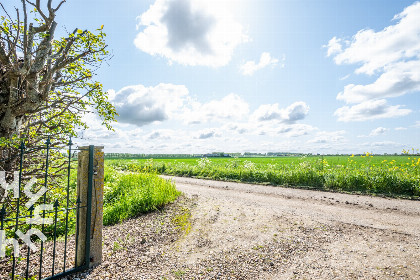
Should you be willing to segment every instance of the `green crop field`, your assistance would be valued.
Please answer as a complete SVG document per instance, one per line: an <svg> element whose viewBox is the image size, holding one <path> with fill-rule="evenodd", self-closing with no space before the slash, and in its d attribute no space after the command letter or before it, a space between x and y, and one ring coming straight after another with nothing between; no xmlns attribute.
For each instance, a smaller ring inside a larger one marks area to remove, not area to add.
<svg viewBox="0 0 420 280"><path fill-rule="evenodd" d="M155 172L159 174L205 178L219 180L247 182L310 188L336 191L391 195L399 195L417 198L420 194L420 156L407 154L398 156L373 156L368 153L360 156L318 156L286 157L266 157L232 158L227 157L217 158L151 159L112 159L105 161L116 169L138 172Z"/></svg>

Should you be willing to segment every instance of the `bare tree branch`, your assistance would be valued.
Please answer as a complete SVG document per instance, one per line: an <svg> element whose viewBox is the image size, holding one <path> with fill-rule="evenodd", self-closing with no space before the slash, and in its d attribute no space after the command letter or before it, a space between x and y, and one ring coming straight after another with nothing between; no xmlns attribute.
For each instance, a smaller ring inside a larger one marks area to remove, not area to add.
<svg viewBox="0 0 420 280"><path fill-rule="evenodd" d="M54 10L54 12L55 12L60 9L61 5L66 2L66 0L62 0Z"/></svg>
<svg viewBox="0 0 420 280"><path fill-rule="evenodd" d="M27 22L27 18L26 1L24 0L22 0L22 3L24 15L24 25L23 42L23 47L24 59L25 69L26 67L27 51L28 45Z"/></svg>
<svg viewBox="0 0 420 280"><path fill-rule="evenodd" d="M0 7L1 5L2 9L8 17L10 21L14 21L12 19L5 8L4 7L2 3L0 1Z"/></svg>
<svg viewBox="0 0 420 280"><path fill-rule="evenodd" d="M14 52L15 62L16 63L18 63L18 58L16 46L19 39L20 33L20 28L19 23L20 25L20 18L19 11L16 7L17 19L17 33L14 40L12 48Z"/></svg>

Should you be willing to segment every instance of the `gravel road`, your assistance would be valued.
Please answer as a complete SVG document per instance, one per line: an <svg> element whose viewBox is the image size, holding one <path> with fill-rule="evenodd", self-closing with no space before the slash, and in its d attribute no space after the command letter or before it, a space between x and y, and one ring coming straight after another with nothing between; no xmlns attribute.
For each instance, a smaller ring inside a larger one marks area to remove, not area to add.
<svg viewBox="0 0 420 280"><path fill-rule="evenodd" d="M420 279L420 201L392 199L267 186L172 177L164 177L173 181L185 195L164 210L147 215L104 229L104 261L102 265L86 273L80 274L74 278L85 279ZM191 217L185 221L179 217Z"/></svg>
<svg viewBox="0 0 420 280"><path fill-rule="evenodd" d="M192 211L193 231L180 242L177 256L191 266L198 264L210 266L213 254L222 259L226 257L226 263L236 269L242 269L241 264L251 262L244 273L231 276L246 279L414 279L420 279L420 201L403 200L296 189L184 178L166 177L176 182L177 188L189 196L196 197L198 206Z"/></svg>

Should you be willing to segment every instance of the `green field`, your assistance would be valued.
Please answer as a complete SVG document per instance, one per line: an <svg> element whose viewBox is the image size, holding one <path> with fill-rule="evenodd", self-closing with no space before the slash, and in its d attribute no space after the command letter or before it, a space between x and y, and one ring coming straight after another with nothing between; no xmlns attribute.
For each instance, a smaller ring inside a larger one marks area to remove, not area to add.
<svg viewBox="0 0 420 280"><path fill-rule="evenodd" d="M159 174L194 177L222 180L281 185L339 191L389 195L399 195L417 198L420 194L420 157L415 155L391 156L373 156L369 154L355 156L318 156L286 157L215 158L155 159L107 159L107 164L117 169L138 172L155 172Z"/></svg>

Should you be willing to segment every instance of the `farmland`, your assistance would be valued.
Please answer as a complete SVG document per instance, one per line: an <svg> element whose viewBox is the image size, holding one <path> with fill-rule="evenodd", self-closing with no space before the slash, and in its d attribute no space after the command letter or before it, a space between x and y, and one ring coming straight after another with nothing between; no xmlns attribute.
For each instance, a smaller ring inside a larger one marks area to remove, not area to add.
<svg viewBox="0 0 420 280"><path fill-rule="evenodd" d="M140 172L148 172L178 176L205 178L217 180L236 181L318 189L332 191L350 192L415 197L420 196L420 156L407 154L396 156L371 155L367 153L363 155L339 156L262 157L236 158L203 158L163 159L117 159L107 160L107 164L121 170Z"/></svg>

